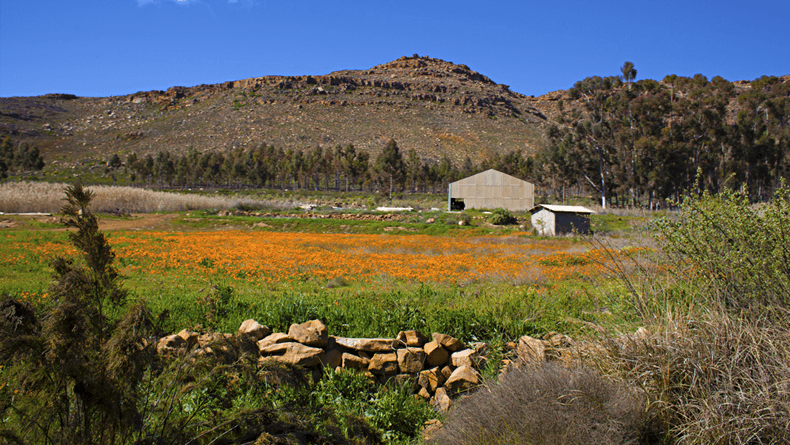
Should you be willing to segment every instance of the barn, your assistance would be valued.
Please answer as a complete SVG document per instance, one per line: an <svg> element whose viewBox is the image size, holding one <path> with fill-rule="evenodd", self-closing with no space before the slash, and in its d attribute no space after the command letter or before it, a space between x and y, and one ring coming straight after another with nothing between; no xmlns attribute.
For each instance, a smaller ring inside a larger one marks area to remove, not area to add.
<svg viewBox="0 0 790 445"><path fill-rule="evenodd" d="M534 206L534 188L533 184L495 170L491 169L449 184L448 197L448 210L463 210L467 208L486 209L502 208L514 211L526 211Z"/></svg>
<svg viewBox="0 0 790 445"><path fill-rule="evenodd" d="M589 234L590 230L590 215L595 212L584 207L578 206L552 205L542 204L531 209L531 223L539 235L552 236L569 233Z"/></svg>

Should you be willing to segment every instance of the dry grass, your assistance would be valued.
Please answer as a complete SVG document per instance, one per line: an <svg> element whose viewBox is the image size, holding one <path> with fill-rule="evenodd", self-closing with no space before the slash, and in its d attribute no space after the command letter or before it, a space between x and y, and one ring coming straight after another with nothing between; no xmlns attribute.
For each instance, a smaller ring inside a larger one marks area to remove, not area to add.
<svg viewBox="0 0 790 445"><path fill-rule="evenodd" d="M207 209L229 209L244 205L250 205L280 208L284 204L273 201L269 202L244 200L236 198L218 197L161 192L129 187L91 186L86 187L96 195L90 204L91 212L149 213L156 212L168 212ZM64 203L64 194L65 184L40 182L8 182L0 185L0 212L11 213L34 212L45 212L54 213L59 212Z"/></svg>
<svg viewBox="0 0 790 445"><path fill-rule="evenodd" d="M607 353L597 362L602 370L619 376L645 389L651 397L655 415L666 434L682 444L790 444L790 327L786 324L763 325L736 317L719 308L700 315L688 314L667 314L661 325L653 328L655 332L621 337L606 343Z"/></svg>
<svg viewBox="0 0 790 445"><path fill-rule="evenodd" d="M538 368L511 371L494 384L461 401L450 412L444 426L431 441L436 444L618 444L639 444L648 434L645 411L646 399L637 392L589 371L568 369L554 364L547 364Z"/></svg>

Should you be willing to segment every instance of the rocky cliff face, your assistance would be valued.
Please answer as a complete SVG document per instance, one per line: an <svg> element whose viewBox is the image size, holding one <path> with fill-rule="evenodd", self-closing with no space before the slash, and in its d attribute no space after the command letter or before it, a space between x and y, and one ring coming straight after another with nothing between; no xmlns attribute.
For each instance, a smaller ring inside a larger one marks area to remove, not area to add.
<svg viewBox="0 0 790 445"><path fill-rule="evenodd" d="M37 145L48 158L71 162L93 158L101 160L113 153L153 153L166 149L176 152L193 148L198 150L248 148L264 142L286 149L305 149L320 145L326 147L350 144L376 155L389 138L396 139L403 150L414 149L425 159L437 159L446 154L459 163L468 155L474 160L490 155L520 149L530 153L543 143L543 131L546 121L547 102L518 94L466 66L432 58L413 55L365 70L346 70L318 76L267 76L192 87L173 87L165 91L151 91L105 98L85 98L61 94L24 98L0 98L0 133Z"/></svg>

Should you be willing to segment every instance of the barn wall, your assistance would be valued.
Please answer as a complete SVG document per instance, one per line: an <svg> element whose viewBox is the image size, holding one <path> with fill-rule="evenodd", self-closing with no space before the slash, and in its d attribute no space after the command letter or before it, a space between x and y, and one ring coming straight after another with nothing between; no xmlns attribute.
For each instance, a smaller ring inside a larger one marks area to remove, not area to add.
<svg viewBox="0 0 790 445"><path fill-rule="evenodd" d="M463 200L466 208L503 208L513 211L525 211L534 207L534 186L530 183L494 170L490 170L456 181L450 185L449 194L450 199Z"/></svg>

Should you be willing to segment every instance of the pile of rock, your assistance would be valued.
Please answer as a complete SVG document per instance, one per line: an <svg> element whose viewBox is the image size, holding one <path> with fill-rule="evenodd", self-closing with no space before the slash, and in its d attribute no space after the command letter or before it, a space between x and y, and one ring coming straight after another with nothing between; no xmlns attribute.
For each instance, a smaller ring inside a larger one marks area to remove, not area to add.
<svg viewBox="0 0 790 445"><path fill-rule="evenodd" d="M327 367L334 369L353 369L364 373L372 380L382 383L394 378L400 384L410 385L415 394L433 403L438 408L444 410L450 408L452 396L474 389L480 384L479 371L485 366L488 344L476 343L469 347L451 336L433 332L431 340L416 330L400 332L396 338L351 338L330 336L325 325L319 319L292 325L287 333L272 333L270 329L253 320L246 320L241 325L238 335L250 337L257 342L261 362L272 361L301 366L320 374L320 369ZM197 348L197 353L211 353L212 343L234 334L199 334L185 329L180 333L161 338L156 347L160 354L177 354Z"/></svg>
<svg viewBox="0 0 790 445"><path fill-rule="evenodd" d="M330 336L326 327L319 319L291 325L287 333L272 333L271 329L250 318L242 323L236 335L256 342L262 364L268 361L300 366L313 371L315 379L320 378L322 368L328 367L336 370L351 369L364 373L373 381L384 383L392 379L403 385L409 385L417 396L429 401L440 410L448 410L452 403L452 397L472 390L480 385L480 371L487 366L488 344L480 342L468 345L448 335L434 332L430 339L416 330L402 331L394 338L351 338ZM550 331L541 339L525 336L506 345L506 358L500 363L491 363L501 372L524 366L538 366L546 361L572 361L580 347L568 336ZM161 338L157 345L157 353L178 355L190 351L200 354L216 353L227 347L221 340L233 338L234 334L223 333L203 334L185 330L176 334Z"/></svg>

